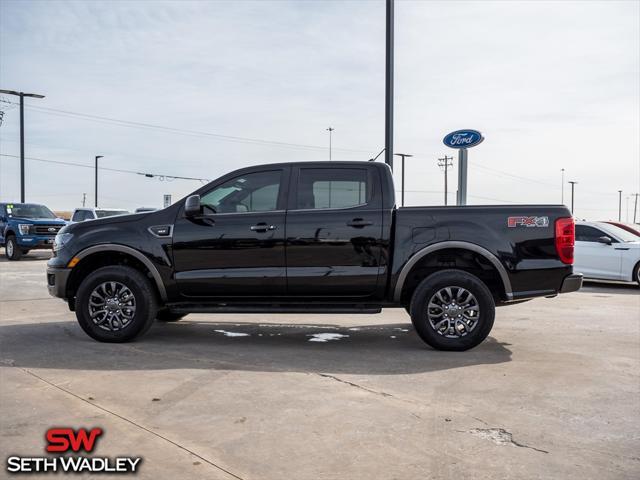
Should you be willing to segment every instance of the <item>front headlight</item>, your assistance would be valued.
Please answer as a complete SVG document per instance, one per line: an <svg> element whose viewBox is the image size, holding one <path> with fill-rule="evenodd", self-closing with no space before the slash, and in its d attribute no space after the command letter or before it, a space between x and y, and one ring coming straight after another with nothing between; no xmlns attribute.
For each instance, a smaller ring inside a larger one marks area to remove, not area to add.
<svg viewBox="0 0 640 480"><path fill-rule="evenodd" d="M73 235L72 233L60 233L58 234L57 234L54 240L53 246L53 250L56 251L60 250L62 248L72 239Z"/></svg>
<svg viewBox="0 0 640 480"><path fill-rule="evenodd" d="M27 235L29 234L30 226L32 225L28 224L20 224L18 225L19 229L19 233L22 235Z"/></svg>

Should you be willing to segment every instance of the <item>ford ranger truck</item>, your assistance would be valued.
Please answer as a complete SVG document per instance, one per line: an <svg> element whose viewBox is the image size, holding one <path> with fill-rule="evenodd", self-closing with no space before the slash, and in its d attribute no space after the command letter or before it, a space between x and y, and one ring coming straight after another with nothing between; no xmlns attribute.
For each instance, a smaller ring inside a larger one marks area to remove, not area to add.
<svg viewBox="0 0 640 480"><path fill-rule="evenodd" d="M52 249L55 237L59 230L66 225L66 221L57 217L50 209L43 205L23 203L0 203L0 246L5 246L5 255L10 260L18 260L32 249Z"/></svg>
<svg viewBox="0 0 640 480"><path fill-rule="evenodd" d="M145 333L154 320L175 321L190 313L378 313L383 308L405 308L419 336L433 348L444 350L468 350L483 341L492 329L496 305L510 305L536 297L551 297L580 289L583 276L573 273L574 222L567 207L559 205L520 205L445 207L396 207L391 169L383 163L338 161L271 164L246 168L225 175L165 209L148 213L107 218L65 226L56 237L53 258L48 262L47 281L50 293L67 301L85 333L102 342L127 342Z"/></svg>

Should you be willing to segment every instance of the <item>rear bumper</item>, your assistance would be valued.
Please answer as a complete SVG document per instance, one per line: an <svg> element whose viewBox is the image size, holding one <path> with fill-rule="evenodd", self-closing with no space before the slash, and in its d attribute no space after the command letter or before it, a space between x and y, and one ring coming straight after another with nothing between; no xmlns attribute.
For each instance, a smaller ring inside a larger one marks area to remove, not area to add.
<svg viewBox="0 0 640 480"><path fill-rule="evenodd" d="M66 290L68 278L71 272L71 269L65 268L57 268L47 267L47 285L49 294L55 297L66 299Z"/></svg>
<svg viewBox="0 0 640 480"><path fill-rule="evenodd" d="M580 272L575 274L572 274L565 277L562 283L559 293L563 294L564 293L568 293L576 291L580 289L582 285L583 281L583 276Z"/></svg>

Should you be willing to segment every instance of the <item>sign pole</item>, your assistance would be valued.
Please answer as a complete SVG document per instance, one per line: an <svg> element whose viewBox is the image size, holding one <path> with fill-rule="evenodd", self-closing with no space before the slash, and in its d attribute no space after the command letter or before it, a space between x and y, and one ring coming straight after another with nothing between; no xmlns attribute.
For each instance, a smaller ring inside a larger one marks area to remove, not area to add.
<svg viewBox="0 0 640 480"><path fill-rule="evenodd" d="M457 205L461 206L467 204L467 170L468 158L467 154L468 150L465 148L461 148L458 152L458 198Z"/></svg>

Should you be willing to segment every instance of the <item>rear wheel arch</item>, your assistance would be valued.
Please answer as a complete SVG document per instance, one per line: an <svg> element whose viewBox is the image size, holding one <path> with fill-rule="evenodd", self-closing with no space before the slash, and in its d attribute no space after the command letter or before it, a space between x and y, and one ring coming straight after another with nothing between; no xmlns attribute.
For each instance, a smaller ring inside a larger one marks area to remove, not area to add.
<svg viewBox="0 0 640 480"><path fill-rule="evenodd" d="M505 268L495 255L482 247L468 242L452 241L447 241L428 246L413 255L400 272L394 291L394 301L408 306L414 291L422 280L432 274L445 269L455 269L465 271L474 275L486 284L496 300L510 300L512 296L512 289L508 274Z"/></svg>
<svg viewBox="0 0 640 480"><path fill-rule="evenodd" d="M144 255L133 248L120 245L99 245L94 247L90 247L76 255L80 260L73 268L67 284L67 290L68 298L73 298L84 279L94 271L101 267L122 265L131 267L139 271L148 277L155 290L157 297L160 302L166 301L166 291L161 277L154 264Z"/></svg>

